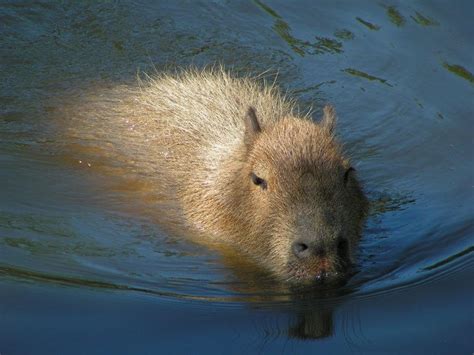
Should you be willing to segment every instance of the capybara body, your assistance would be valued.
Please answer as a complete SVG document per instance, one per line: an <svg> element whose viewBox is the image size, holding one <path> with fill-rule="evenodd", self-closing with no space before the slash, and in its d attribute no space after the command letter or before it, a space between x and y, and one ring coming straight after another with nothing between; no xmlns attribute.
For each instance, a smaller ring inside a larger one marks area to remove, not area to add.
<svg viewBox="0 0 474 355"><path fill-rule="evenodd" d="M141 81L136 88L123 88L114 100L101 104L101 113L96 113L95 124L87 126L90 134L93 130L101 131L106 144L122 152L127 159L134 162L134 170L143 170L156 175L156 190L177 206L186 228L203 241L222 242L243 252L282 280L298 282L339 280L345 276L358 240L367 207L367 203L353 169L334 136L335 113L331 107L325 107L322 120L318 123L313 122L309 115L300 115L295 102L281 94L275 86L262 83L255 79L235 77L221 69L191 70L173 75L160 74Z"/></svg>

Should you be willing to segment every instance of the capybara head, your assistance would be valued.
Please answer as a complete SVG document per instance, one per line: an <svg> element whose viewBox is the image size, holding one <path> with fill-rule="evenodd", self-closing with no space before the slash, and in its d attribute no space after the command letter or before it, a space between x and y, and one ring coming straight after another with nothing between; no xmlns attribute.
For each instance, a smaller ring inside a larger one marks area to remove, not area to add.
<svg viewBox="0 0 474 355"><path fill-rule="evenodd" d="M258 112L249 107L245 120L245 134L244 139L247 152L243 175L245 187L241 189L244 212L249 225L248 242L249 252L255 255L276 274L285 281L296 282L316 282L333 283L346 279L353 257L367 208L367 201L357 180L355 172L348 159L343 156L342 149L334 137L335 113L331 106L325 106L323 118L320 123L290 116L264 126L259 123Z"/></svg>

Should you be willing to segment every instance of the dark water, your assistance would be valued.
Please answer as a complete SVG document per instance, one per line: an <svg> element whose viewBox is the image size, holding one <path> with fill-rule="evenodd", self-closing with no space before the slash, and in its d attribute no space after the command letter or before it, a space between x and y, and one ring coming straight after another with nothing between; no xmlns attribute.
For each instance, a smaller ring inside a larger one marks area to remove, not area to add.
<svg viewBox="0 0 474 355"><path fill-rule="evenodd" d="M252 1L166 1L0 2L0 355L14 354L277 353L472 353L474 346L473 260L474 152L473 136L474 94L474 4L470 1ZM373 205L358 255L359 272L344 289L325 292L294 292L260 283L258 277L217 253L162 232L158 226L135 211L146 205L137 185L115 189L113 178L104 176L84 152L64 153L51 123L70 92L91 92L93 88L134 82L137 71L166 70L177 66L204 65L218 61L240 73L278 72L278 84L309 105L335 104L339 115L339 134L355 162Z"/></svg>

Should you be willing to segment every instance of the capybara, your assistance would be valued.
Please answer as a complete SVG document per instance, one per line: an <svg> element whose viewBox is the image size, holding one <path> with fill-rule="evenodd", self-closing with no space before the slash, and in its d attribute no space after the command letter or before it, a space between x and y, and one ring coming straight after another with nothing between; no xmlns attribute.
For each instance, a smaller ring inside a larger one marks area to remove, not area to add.
<svg viewBox="0 0 474 355"><path fill-rule="evenodd" d="M318 122L313 121L310 114L301 114L296 102L280 92L276 86L268 84L257 78L235 76L221 68L199 70L195 69L173 74L156 74L140 81L137 85L124 86L116 90L113 98L97 94L86 118L81 116L82 131L103 141L103 146L113 148L133 163L133 170L156 176L153 187L162 196L174 203L186 228L202 241L223 243L242 252L282 280L296 283L316 281L330 283L344 279L351 265L367 209L367 202L353 168L334 135L336 117L332 106L324 106L322 119Z"/></svg>

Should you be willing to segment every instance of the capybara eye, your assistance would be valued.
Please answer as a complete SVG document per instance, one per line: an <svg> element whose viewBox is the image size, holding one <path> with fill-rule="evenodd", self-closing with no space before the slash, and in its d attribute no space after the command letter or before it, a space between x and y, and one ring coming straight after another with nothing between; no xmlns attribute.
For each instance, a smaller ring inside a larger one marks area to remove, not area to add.
<svg viewBox="0 0 474 355"><path fill-rule="evenodd" d="M344 175L344 184L348 184L347 183L349 179L349 177L352 171L356 171L355 170L353 167L349 167L346 171Z"/></svg>
<svg viewBox="0 0 474 355"><path fill-rule="evenodd" d="M262 187L261 188L265 190L267 187L267 182L263 179L259 177L254 173L251 173L251 177L252 181L255 185Z"/></svg>

